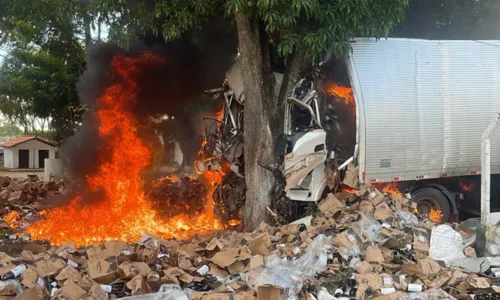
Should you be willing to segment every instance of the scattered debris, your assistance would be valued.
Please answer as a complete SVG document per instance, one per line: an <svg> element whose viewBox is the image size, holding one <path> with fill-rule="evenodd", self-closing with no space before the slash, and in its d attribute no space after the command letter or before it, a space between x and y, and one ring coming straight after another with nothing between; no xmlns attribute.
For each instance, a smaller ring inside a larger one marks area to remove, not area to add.
<svg viewBox="0 0 500 300"><path fill-rule="evenodd" d="M72 243L49 246L45 243L24 238L22 230L26 225L29 214L37 215L35 202L30 209L3 210L4 227L8 232L2 243L18 244L19 252L0 251L0 274L3 280L0 285L0 299L99 299L120 298L132 300L151 299L207 299L211 300L248 299L379 299L497 299L500 288L500 257L494 256L498 253L497 235L500 231L498 226L491 226L486 233L487 257L476 257L475 228L466 227L470 222L447 224L435 224L425 217L413 213L415 204L402 196L385 194L370 185L362 185L359 190L342 191L328 196L318 204L319 213L278 227L262 223L254 232L246 233L223 231L187 240L164 240L146 233L137 243L113 241L80 248ZM9 180L3 187L19 185L22 193L38 182L24 183ZM8 239L10 234L21 238ZM39 184L42 191L46 184Z"/></svg>

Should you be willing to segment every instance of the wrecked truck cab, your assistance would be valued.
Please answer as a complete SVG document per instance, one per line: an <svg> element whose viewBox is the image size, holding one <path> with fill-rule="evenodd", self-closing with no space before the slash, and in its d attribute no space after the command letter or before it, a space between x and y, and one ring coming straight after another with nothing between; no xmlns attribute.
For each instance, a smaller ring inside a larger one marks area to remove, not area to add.
<svg viewBox="0 0 500 300"><path fill-rule="evenodd" d="M312 77L306 77L297 82L290 96L287 100L284 112L284 133L287 143L284 155L284 174L286 182L285 190L288 199L298 201L319 201L326 185L325 172L325 162L327 157L326 140L326 133L321 124L321 113L324 108ZM226 72L226 80L223 88L213 90L214 93L219 93L218 97L223 103L223 109L217 118L205 118L205 137L203 158L197 162L197 169L199 173L207 170L220 169L219 161L224 160L229 161L231 165L230 169L240 177L244 177L243 154L243 114L245 99L242 81L240 61L236 61L234 65ZM282 82L283 74L274 72L276 81L275 95L279 95Z"/></svg>
<svg viewBox="0 0 500 300"><path fill-rule="evenodd" d="M312 78L302 78L295 86L290 97L288 99L285 114L284 131L287 143L284 160L284 174L286 181L285 191L288 198L297 201L316 201L320 200L325 184L325 177L324 175L325 167L324 163L327 157L326 142L326 133L321 124L321 101Z"/></svg>

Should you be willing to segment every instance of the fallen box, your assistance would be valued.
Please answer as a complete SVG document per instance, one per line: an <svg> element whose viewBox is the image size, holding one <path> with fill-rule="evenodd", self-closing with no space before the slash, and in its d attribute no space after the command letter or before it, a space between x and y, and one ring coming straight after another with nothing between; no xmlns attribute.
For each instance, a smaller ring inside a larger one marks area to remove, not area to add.
<svg viewBox="0 0 500 300"><path fill-rule="evenodd" d="M266 286L259 286L257 290L257 299L260 300L276 300L287 299L286 295L284 290L278 287L273 286L269 285L264 285Z"/></svg>
<svg viewBox="0 0 500 300"><path fill-rule="evenodd" d="M46 292L39 286L35 286L26 290L22 293L21 294L14 298L14 300L41 300L48 299L48 296Z"/></svg>
<svg viewBox="0 0 500 300"><path fill-rule="evenodd" d="M132 291L132 295L137 295L150 293L151 289L148 284L146 280L143 276L139 275L137 275L128 282L126 284L127 288L131 290Z"/></svg>
<svg viewBox="0 0 500 300"><path fill-rule="evenodd" d="M107 258L94 261L90 261L88 265L88 276L98 283L103 284L107 284L112 282L118 278L118 272L119 270L116 256L112 256Z"/></svg>
<svg viewBox="0 0 500 300"><path fill-rule="evenodd" d="M86 295L86 291L84 290L75 283L71 281L68 281L62 288L57 291L56 295L56 299L73 300L78 300L82 298Z"/></svg>
<svg viewBox="0 0 500 300"><path fill-rule="evenodd" d="M108 296L101 287L100 285L96 284L89 290L85 298L85 300L106 300L109 298Z"/></svg>

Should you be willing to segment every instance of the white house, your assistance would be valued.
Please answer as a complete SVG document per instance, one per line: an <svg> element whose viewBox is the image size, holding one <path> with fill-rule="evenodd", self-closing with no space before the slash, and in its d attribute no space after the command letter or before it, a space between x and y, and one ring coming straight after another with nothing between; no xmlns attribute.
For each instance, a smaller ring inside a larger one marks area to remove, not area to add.
<svg viewBox="0 0 500 300"><path fill-rule="evenodd" d="M1 144L4 148L4 167L6 168L13 169L44 168L45 158L55 158L56 148L55 149L56 143L36 136L23 136L8 141Z"/></svg>

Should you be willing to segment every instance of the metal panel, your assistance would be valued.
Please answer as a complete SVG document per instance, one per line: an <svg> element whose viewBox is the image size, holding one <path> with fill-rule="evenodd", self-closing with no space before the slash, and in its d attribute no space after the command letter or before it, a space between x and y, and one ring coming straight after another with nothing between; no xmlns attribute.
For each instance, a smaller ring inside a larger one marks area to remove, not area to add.
<svg viewBox="0 0 500 300"><path fill-rule="evenodd" d="M425 175L429 178L436 178L446 174L450 176L468 175L472 172L479 172L481 167L481 136L496 112L500 112L500 41L439 41L391 38L386 40L357 39L353 46L353 53L347 61L359 116L360 172L365 172L365 182L375 178L383 182L392 181L394 177L401 177L405 180L413 180ZM500 173L500 133L495 133L491 138L491 173Z"/></svg>

